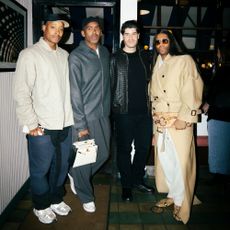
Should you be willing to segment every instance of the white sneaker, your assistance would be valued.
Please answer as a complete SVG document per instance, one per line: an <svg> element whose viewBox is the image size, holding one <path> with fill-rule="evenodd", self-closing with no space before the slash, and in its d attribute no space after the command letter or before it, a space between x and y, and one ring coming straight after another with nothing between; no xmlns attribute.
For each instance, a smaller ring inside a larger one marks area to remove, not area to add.
<svg viewBox="0 0 230 230"><path fill-rule="evenodd" d="M68 173L68 175L70 182L70 187L73 193L76 195L77 193L75 189L73 177Z"/></svg>
<svg viewBox="0 0 230 230"><path fill-rule="evenodd" d="M47 208L43 210L38 210L34 208L33 210L34 214L38 217L39 221L45 224L49 224L53 222L55 220L56 222L56 216L54 212L53 212L51 208Z"/></svg>
<svg viewBox="0 0 230 230"><path fill-rule="evenodd" d="M87 212L92 213L96 211L96 207L94 202L90 202L86 203L83 203L83 209Z"/></svg>
<svg viewBox="0 0 230 230"><path fill-rule="evenodd" d="M70 207L62 201L61 203L57 204L52 204L50 207L55 213L59 215L64 216L68 215L68 213L72 211Z"/></svg>

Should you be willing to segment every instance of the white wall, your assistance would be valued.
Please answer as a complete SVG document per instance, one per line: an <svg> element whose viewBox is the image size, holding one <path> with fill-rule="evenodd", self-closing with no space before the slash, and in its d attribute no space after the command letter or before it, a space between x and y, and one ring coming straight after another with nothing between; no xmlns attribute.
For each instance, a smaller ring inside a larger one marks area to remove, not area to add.
<svg viewBox="0 0 230 230"><path fill-rule="evenodd" d="M120 15L120 29L121 27L121 26L125 21L130 20L136 20L137 18L137 4L138 0L121 0L120 3L120 10L121 8ZM120 42L122 39L120 34L120 36Z"/></svg>
<svg viewBox="0 0 230 230"><path fill-rule="evenodd" d="M120 3L120 9L121 7L120 16L120 22L122 26L122 23L128 20L136 20L137 18L137 0L121 0Z"/></svg>
<svg viewBox="0 0 230 230"><path fill-rule="evenodd" d="M12 98L12 81L14 76L14 72L9 72L5 73L1 72L0 75L0 215L27 179L29 175L28 169L27 150L26 141L24 136L19 128L15 112L15 105ZM28 22L27 27L28 25L28 36L27 40L29 45L33 44L32 43L32 1L24 0L16 0L27 9Z"/></svg>

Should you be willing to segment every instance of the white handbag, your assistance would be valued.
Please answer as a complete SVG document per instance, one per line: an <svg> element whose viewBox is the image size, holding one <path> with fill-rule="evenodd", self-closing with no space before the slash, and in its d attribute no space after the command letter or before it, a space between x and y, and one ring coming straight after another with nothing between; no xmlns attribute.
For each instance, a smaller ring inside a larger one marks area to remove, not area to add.
<svg viewBox="0 0 230 230"><path fill-rule="evenodd" d="M74 142L73 144L76 150L76 154L75 159L73 165L73 167L77 167L85 165L96 162L98 146L95 144L95 140L93 139L88 139L90 140L80 141Z"/></svg>

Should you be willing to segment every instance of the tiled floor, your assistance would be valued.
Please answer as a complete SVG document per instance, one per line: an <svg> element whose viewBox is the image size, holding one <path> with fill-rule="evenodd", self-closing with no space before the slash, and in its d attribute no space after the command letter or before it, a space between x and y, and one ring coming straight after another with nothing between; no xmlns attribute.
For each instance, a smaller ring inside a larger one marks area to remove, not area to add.
<svg viewBox="0 0 230 230"><path fill-rule="evenodd" d="M109 230L147 230L154 229L152 230L187 229L201 230L210 229L217 229L219 230L230 229L230 211L229 207L230 201L230 185L226 186L222 184L209 184L211 177L206 166L199 167L199 176L196 193L199 198L202 202L202 204L195 206L193 206L190 220L186 225L176 221L172 216L172 208L170 207L165 209L160 213L155 213L151 210L155 202L160 199L165 197L165 194L156 193L155 195L149 195L138 192L134 192L134 201L131 203L125 203L121 201L120 194L120 186L119 181L114 180L112 184L111 191L109 222ZM147 178L148 182L154 184L153 178Z"/></svg>
<svg viewBox="0 0 230 230"><path fill-rule="evenodd" d="M170 207L163 210L162 213L153 213L151 209L156 201L164 197L164 194L159 194L157 193L153 195L144 194L134 190L134 201L129 203L122 202L120 195L121 189L119 180L107 174L101 173L96 176L93 183L104 184L110 184L111 186L109 214L108 215L108 230L178 230L182 229L197 230L224 230L230 229L230 185L225 186L222 184L210 184L209 181L211 178L207 166L200 166L198 172L198 180L196 194L202 202L202 204L197 206L193 206L190 221L185 225L174 220L172 216L172 210ZM32 205L29 192L28 193L9 217L2 229L7 230L13 230L20 229L20 224L31 209ZM154 185L154 178L149 176L146 180L150 184Z"/></svg>

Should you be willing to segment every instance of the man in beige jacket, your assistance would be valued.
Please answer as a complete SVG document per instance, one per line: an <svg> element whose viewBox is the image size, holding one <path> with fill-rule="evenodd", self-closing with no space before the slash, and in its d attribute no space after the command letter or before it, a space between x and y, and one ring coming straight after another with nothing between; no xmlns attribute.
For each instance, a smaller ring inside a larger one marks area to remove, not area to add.
<svg viewBox="0 0 230 230"><path fill-rule="evenodd" d="M187 224L189 218L191 205L194 201L193 197L194 193L196 170L195 149L193 131L193 124L197 122L200 107L202 99L203 83L197 70L196 65L192 58L188 55L183 55L177 48L176 42L171 32L167 31L162 31L155 36L154 43L158 55L153 72L150 88L150 95L152 103L152 111L154 122L154 137L153 142L156 146L156 185L158 192L168 193L167 198L160 201L155 205L158 207L166 207L174 204L173 217L177 220Z"/></svg>
<svg viewBox="0 0 230 230"><path fill-rule="evenodd" d="M64 28L68 27L69 23L61 18L60 15L51 14L47 16L42 27L43 35L37 43L32 46L25 49L21 52L17 64L13 89L17 115L20 124L27 135L30 177L32 198L34 206L33 212L38 217L39 221L45 224L49 224L56 220L56 214L63 216L67 215L72 210L68 205L63 202L64 190L64 183L69 167L69 157L72 144L71 126L73 125L73 114L70 99L69 74L68 63L68 53L57 45L64 33Z"/></svg>

